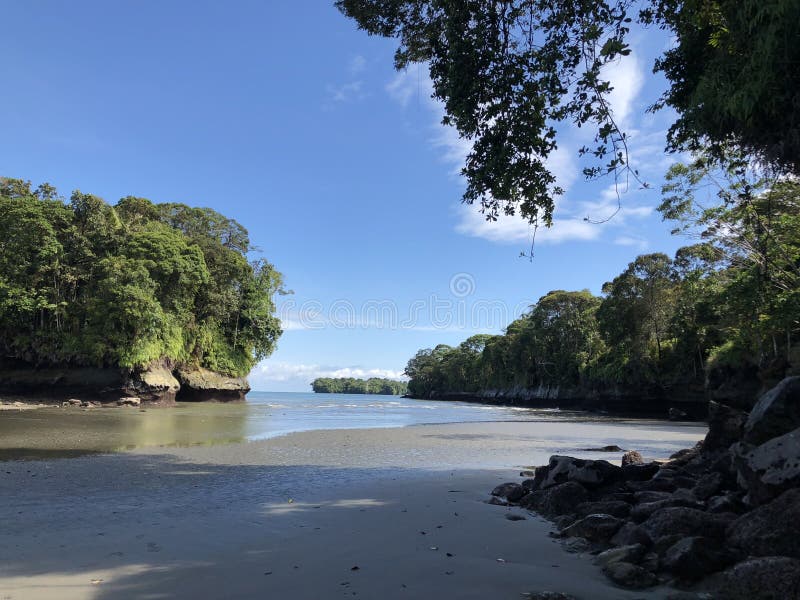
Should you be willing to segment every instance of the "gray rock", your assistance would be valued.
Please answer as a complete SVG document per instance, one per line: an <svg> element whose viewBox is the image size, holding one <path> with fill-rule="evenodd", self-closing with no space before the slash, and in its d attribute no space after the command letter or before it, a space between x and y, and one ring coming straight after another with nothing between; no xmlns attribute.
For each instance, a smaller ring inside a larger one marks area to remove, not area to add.
<svg viewBox="0 0 800 600"><path fill-rule="evenodd" d="M732 450L739 485L747 491L745 502L754 506L767 502L789 488L800 486L800 428L772 439L756 447L741 443L734 445Z"/></svg>
<svg viewBox="0 0 800 600"><path fill-rule="evenodd" d="M617 561L606 565L603 569L604 574L615 583L620 586L635 589L644 589L655 585L659 582L654 574L637 565L625 562Z"/></svg>
<svg viewBox="0 0 800 600"><path fill-rule="evenodd" d="M740 440L742 432L747 416L744 412L710 400L708 410L708 420L709 430L704 441L704 449L708 451L723 448L727 448L732 444Z"/></svg>
<svg viewBox="0 0 800 600"><path fill-rule="evenodd" d="M592 514L608 514L620 518L624 518L628 516L631 510L631 505L624 501L606 500L581 503L576 507L575 511L578 516L583 517Z"/></svg>
<svg viewBox="0 0 800 600"><path fill-rule="evenodd" d="M621 461L621 466L625 467L629 465L640 465L645 463L642 456L638 451L632 450L627 452L622 456Z"/></svg>
<svg viewBox="0 0 800 600"><path fill-rule="evenodd" d="M641 526L631 522L625 522L610 540L612 545L618 546L622 546L638 544L648 547L652 544L652 540L647 532Z"/></svg>
<svg viewBox="0 0 800 600"><path fill-rule="evenodd" d="M641 544L633 544L609 549L597 555L594 560L595 564L603 567L613 562L626 562L634 564L638 564L646 552L646 548Z"/></svg>
<svg viewBox="0 0 800 600"><path fill-rule="evenodd" d="M737 557L734 553L720 547L719 543L700 536L684 538L673 545L665 552L660 564L662 568L684 580L698 580L710 574L721 570L734 563Z"/></svg>
<svg viewBox="0 0 800 600"><path fill-rule="evenodd" d="M606 542L619 530L623 523L621 519L605 514L592 514L577 521L568 527L562 530L562 534L567 537L581 537L593 542Z"/></svg>
<svg viewBox="0 0 800 600"><path fill-rule="evenodd" d="M504 498L510 502L517 502L526 494L526 490L521 484L510 482L496 486L492 491L490 495Z"/></svg>
<svg viewBox="0 0 800 600"><path fill-rule="evenodd" d="M523 497L519 502L520 506L536 511L546 516L557 516L573 513L579 504L588 500L588 492L583 486L575 482L568 482L546 489L533 491Z"/></svg>
<svg viewBox="0 0 800 600"><path fill-rule="evenodd" d="M651 463L639 464L631 464L623 465L621 473L621 479L625 481L646 481L650 479L659 471L660 467L657 463Z"/></svg>
<svg viewBox="0 0 800 600"><path fill-rule="evenodd" d="M581 554L589 552L593 549L592 545L587 539L577 537L575 538L569 538L563 541L563 546L564 550L570 553Z"/></svg>
<svg viewBox="0 0 800 600"><path fill-rule="evenodd" d="M726 600L800 600L800 560L786 557L773 557L749 559L730 568L722 574L720 586L715 597Z"/></svg>
<svg viewBox="0 0 800 600"><path fill-rule="evenodd" d="M641 525L648 534L654 540L667 535L702 536L717 539L724 537L726 528L737 516L727 513L712 514L694 508L682 507L667 507L655 512Z"/></svg>
<svg viewBox="0 0 800 600"><path fill-rule="evenodd" d="M724 512L735 513L740 513L744 511L744 505L735 493L728 493L708 499L706 510L712 513L720 513Z"/></svg>
<svg viewBox="0 0 800 600"><path fill-rule="evenodd" d="M492 496L486 501L487 503L488 504L500 506L508 506L508 502L505 501L496 496Z"/></svg>
<svg viewBox="0 0 800 600"><path fill-rule="evenodd" d="M800 376L786 377L778 384L763 395L752 409L744 427L744 441L754 445L758 445L785 434L800 427Z"/></svg>
<svg viewBox="0 0 800 600"><path fill-rule="evenodd" d="M659 538L653 542L653 551L660 557L664 556L669 549L677 543L685 538L685 536L678 534L669 534Z"/></svg>
<svg viewBox="0 0 800 600"><path fill-rule="evenodd" d="M695 497L700 500L706 500L717 493L722 486L723 480L723 475L717 472L712 472L700 479L695 485L692 490Z"/></svg>
<svg viewBox="0 0 800 600"><path fill-rule="evenodd" d="M616 445L609 445L601 447L591 448L584 449L584 451L591 452L624 452L624 449Z"/></svg>
<svg viewBox="0 0 800 600"><path fill-rule="evenodd" d="M578 483L589 488L595 488L615 480L619 477L621 468L604 460L586 460L565 456L553 455L549 461L547 475L541 485L542 490L568 481Z"/></svg>
<svg viewBox="0 0 800 600"><path fill-rule="evenodd" d="M656 502L667 499L670 499L673 495L669 492L649 491L634 492L634 498L637 503L647 503Z"/></svg>
<svg viewBox="0 0 800 600"><path fill-rule="evenodd" d="M688 414L686 412L673 407L668 410L668 416L669 420L673 421L684 420L688 418Z"/></svg>
<svg viewBox="0 0 800 600"><path fill-rule="evenodd" d="M664 499L653 502L640 503L631 510L630 515L631 519L637 522L642 522L648 518L655 512L664 508L673 507L686 507L699 509L703 508L703 504L698 502L691 494L684 494L685 490L678 490L677 492Z"/></svg>
<svg viewBox="0 0 800 600"><path fill-rule="evenodd" d="M773 501L745 514L729 525L727 532L728 541L748 554L754 557L779 555L800 558L800 489L795 488L787 491Z"/></svg>

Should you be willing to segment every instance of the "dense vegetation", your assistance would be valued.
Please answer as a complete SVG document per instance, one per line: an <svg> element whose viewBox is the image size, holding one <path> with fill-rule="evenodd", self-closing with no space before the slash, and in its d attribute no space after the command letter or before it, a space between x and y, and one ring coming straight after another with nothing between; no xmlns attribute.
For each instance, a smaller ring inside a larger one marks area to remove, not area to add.
<svg viewBox="0 0 800 600"><path fill-rule="evenodd" d="M402 395L406 393L408 385L404 382L389 379L377 378L361 379L349 378L317 378L311 384L312 388L315 393L371 394L390 395Z"/></svg>
<svg viewBox="0 0 800 600"><path fill-rule="evenodd" d="M758 180L744 162L725 171L709 171L709 163L701 158L688 165L676 165L670 170L660 211L664 217L679 224L675 231L697 237L698 243L679 249L673 258L660 253L638 256L621 274L603 286L601 298L587 292L553 291L542 297L528 312L509 325L504 335L475 335L455 348L444 345L420 351L407 364L409 394L419 398L438 393L523 388L552 385L586 389L607 388L638 390L700 389L721 381L735 382L745 379L767 381L800 371L800 184L794 179ZM711 186L717 194L707 194Z"/></svg>
<svg viewBox="0 0 800 600"><path fill-rule="evenodd" d="M639 176L629 169L627 139L608 100L611 89L622 82L609 81L607 67L629 53L633 25L665 29L673 40L653 67L665 75L668 86L653 109L667 106L678 115L666 139L669 150L707 150L718 159L732 143L774 167L796 173L800 172L800 23L800 4L795 0L591 0L555 3L549 0L462 0L336 0L337 7L369 34L398 39L394 65L400 70L415 62L428 64L435 97L445 105L444 123L452 125L473 145L463 170L467 183L464 201L478 204L489 219L517 212L530 221L550 225L555 197L561 193L547 159L558 148L559 133L573 124L594 129L595 141L578 152L590 159L584 171L589 178L609 173Z"/></svg>
<svg viewBox="0 0 800 600"><path fill-rule="evenodd" d="M281 275L264 260L250 262L247 257L251 249L247 231L238 223L208 208L195 208L175 203L155 204L146 199L128 196L112 207L96 196L75 191L66 203L48 183L32 189L30 182L0 177L0 351L5 360L16 359L35 365L112 366L137 369L157 360L201 366L230 375L246 375L256 361L270 355L282 330L274 313L273 295L281 289Z"/></svg>

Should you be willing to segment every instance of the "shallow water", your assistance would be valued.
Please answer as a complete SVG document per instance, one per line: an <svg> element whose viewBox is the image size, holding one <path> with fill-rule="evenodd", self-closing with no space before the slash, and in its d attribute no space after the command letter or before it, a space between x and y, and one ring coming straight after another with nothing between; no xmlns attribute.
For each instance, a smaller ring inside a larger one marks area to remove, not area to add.
<svg viewBox="0 0 800 600"><path fill-rule="evenodd" d="M586 422L614 424L625 420L583 413L545 409L491 406L459 402L440 402L406 399L395 396L252 392L245 403L212 404L208 403L187 403L165 408L96 408L90 409L60 408L0 412L0 459L46 458L128 450L145 447L212 445L270 438L294 432L327 429L379 428L438 423L530 421L537 422Z"/></svg>

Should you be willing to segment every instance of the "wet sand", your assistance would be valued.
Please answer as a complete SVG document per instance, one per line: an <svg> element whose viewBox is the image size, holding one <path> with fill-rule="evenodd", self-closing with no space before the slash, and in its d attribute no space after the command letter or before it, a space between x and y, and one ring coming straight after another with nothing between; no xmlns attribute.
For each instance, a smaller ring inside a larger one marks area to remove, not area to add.
<svg viewBox="0 0 800 600"><path fill-rule="evenodd" d="M611 586L587 557L568 554L548 535L550 524L524 511L485 504L490 488L504 480L517 480L520 467L544 462L550 454L615 443L662 457L703 437L704 428L651 423L528 423L522 422L414 426L403 428L304 432L267 440L210 447L148 448L134 452L63 459L0 462L0 599L140 598L519 598L522 592L547 590L565 592L584 599L664 598L665 590L631 593ZM527 518L514 522L506 517L513 513ZM587 457L619 458L602 454L583 453Z"/></svg>

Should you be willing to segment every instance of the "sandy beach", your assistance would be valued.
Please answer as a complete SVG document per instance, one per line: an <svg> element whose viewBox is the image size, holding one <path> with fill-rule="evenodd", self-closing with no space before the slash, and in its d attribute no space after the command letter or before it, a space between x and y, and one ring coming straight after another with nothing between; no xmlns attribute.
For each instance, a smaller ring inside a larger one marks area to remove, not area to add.
<svg viewBox="0 0 800 600"><path fill-rule="evenodd" d="M647 447L651 454L665 456L704 437L705 428L652 422L586 423L517 423L426 425L389 429L335 430L298 433L262 441L182 448L145 448L131 452L42 461L11 461L0 463L0 599L313 598L520 598L522 593L548 590L569 593L584 599L664 598L667 590L630 592L611 586L589 557L565 553L559 542L548 536L552 525L525 511L486 504L489 490L501 481L518 481L520 467L542 463L552 454L615 443L627 448ZM584 452L585 457L600 458L602 454Z"/></svg>

